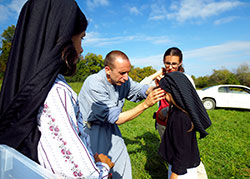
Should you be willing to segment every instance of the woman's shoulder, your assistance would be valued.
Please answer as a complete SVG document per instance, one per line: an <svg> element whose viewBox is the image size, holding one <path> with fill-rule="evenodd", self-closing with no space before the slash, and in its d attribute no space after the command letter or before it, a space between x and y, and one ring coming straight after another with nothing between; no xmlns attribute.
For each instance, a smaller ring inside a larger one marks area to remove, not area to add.
<svg viewBox="0 0 250 179"><path fill-rule="evenodd" d="M184 72L183 74L187 77L194 87L195 89L195 85L194 81L190 75Z"/></svg>
<svg viewBox="0 0 250 179"><path fill-rule="evenodd" d="M56 79L50 91L50 93L56 94L60 94L62 93L67 94L71 96L77 96L77 95L73 90L71 87L66 81L63 76L59 74Z"/></svg>

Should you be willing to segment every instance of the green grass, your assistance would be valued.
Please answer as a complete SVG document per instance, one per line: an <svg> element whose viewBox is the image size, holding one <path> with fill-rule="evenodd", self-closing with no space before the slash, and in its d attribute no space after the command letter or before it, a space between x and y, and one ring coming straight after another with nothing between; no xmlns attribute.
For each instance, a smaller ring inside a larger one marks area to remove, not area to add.
<svg viewBox="0 0 250 179"><path fill-rule="evenodd" d="M80 92L81 87L83 83L81 82L76 82L74 83L69 83L69 84L74 90L77 94ZM1 91L2 81L2 80L0 80L0 89Z"/></svg>
<svg viewBox="0 0 250 179"><path fill-rule="evenodd" d="M83 83L81 82L76 82L72 83L69 83L69 84L78 95L80 91Z"/></svg>
<svg viewBox="0 0 250 179"><path fill-rule="evenodd" d="M250 178L250 151L249 153L250 141L249 139L250 135L250 111L234 110L216 109L208 112L213 124L207 130L209 134L206 138L198 141L201 157L206 169L209 179L219 179L217 178L233 179ZM147 110L134 120L120 126L121 131L127 145L127 147L131 160L134 179L149 178L167 178L167 165L157 154L160 141L158 133L154 128L154 121L152 117L153 112L158 108L155 106ZM127 101L123 110L131 109L138 104Z"/></svg>
<svg viewBox="0 0 250 179"><path fill-rule="evenodd" d="M205 138L198 141L201 157L206 169L209 179L239 179L250 178L250 129L250 111L217 109L216 110L208 111L208 113L212 121L212 126L207 129L209 135ZM159 157L157 153L160 141L159 135L154 126L155 121L152 117L153 112L157 109L156 105L149 109L148 109L135 119L120 126L121 131L126 144L131 159L133 176L134 179L163 179L167 178L167 164ZM78 94L81 88L82 83L69 83ZM138 104L127 101L126 102L123 110L127 110L134 107Z"/></svg>

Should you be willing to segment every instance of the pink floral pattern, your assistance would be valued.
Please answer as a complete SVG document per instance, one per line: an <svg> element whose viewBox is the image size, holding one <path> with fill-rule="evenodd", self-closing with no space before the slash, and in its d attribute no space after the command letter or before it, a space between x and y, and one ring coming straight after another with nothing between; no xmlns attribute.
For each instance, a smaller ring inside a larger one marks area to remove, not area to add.
<svg viewBox="0 0 250 179"><path fill-rule="evenodd" d="M61 153L65 159L65 162L69 162L72 166L71 170L72 170L74 176L76 177L80 177L83 175L81 171L81 170L78 169L78 164L75 163L73 158L72 155L71 151L67 147L67 143L62 137L62 135L59 128L55 123L56 119L52 117L51 112L50 112L48 104L44 103L43 115L47 115L46 116L51 119L50 120L48 123L49 127L50 132L51 130L51 134L53 137L53 139L61 141L61 145L58 147L61 149Z"/></svg>
<svg viewBox="0 0 250 179"><path fill-rule="evenodd" d="M90 141L89 137L84 130L84 125L82 122L82 117L77 99L77 95L66 83L62 75L58 75L58 77L47 97L44 104L40 109L38 116L38 126L41 133L41 137L38 146L38 157L40 164L61 178L97 178L102 179L108 177L109 168L106 164L102 163L95 164L94 158L90 146Z"/></svg>

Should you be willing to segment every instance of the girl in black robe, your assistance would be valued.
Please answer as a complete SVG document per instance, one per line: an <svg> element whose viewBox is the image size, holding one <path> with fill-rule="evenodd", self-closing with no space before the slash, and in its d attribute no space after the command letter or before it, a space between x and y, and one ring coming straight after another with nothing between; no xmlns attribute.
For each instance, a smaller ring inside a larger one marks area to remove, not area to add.
<svg viewBox="0 0 250 179"><path fill-rule="evenodd" d="M173 72L165 75L166 76L160 80L159 86L166 91L166 99L170 104L170 109L168 115L167 126L161 142L159 150L159 154L169 163L169 178L182 177L187 178L189 174L193 178L197 177L196 167L200 164L200 158L198 146L196 136L196 131L200 132L200 138L205 137L208 133L204 130L212 124L207 113L196 91L191 83L187 77L183 73L179 72Z"/></svg>

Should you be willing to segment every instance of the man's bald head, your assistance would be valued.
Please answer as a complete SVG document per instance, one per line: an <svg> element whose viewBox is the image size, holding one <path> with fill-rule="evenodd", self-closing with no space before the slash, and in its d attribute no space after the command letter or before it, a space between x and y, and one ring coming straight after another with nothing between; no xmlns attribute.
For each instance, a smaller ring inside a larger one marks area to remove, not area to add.
<svg viewBox="0 0 250 179"><path fill-rule="evenodd" d="M114 50L110 52L106 55L104 62L104 65L107 66L108 66L113 69L114 67L115 69L114 63L115 65L115 62L117 59L129 61L129 59L126 54L121 51L117 50Z"/></svg>

